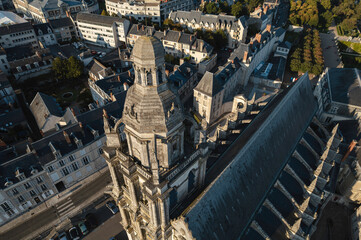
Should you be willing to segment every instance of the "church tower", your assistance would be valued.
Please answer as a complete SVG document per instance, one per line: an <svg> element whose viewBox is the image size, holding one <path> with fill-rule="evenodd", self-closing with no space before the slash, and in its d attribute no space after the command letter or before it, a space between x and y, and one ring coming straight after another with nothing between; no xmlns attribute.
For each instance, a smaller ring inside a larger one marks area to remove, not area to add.
<svg viewBox="0 0 361 240"><path fill-rule="evenodd" d="M164 60L165 53L162 43L154 37L143 36L137 40L132 51L133 65L135 76L134 85L130 87L127 93L122 118L113 125L104 114L104 126L107 137L107 145L104 149L104 155L107 161L113 183L111 194L119 207L122 218L122 224L128 235L129 239L135 240L152 239L171 239L172 229L170 222L171 216L181 204L182 200L197 190L204 182L208 149L204 146L193 146L194 141L190 138L194 137L194 129L199 127L193 119L184 113L178 96L169 89L165 73ZM119 136L121 123L125 124L123 131L126 136L126 142L121 142Z"/></svg>

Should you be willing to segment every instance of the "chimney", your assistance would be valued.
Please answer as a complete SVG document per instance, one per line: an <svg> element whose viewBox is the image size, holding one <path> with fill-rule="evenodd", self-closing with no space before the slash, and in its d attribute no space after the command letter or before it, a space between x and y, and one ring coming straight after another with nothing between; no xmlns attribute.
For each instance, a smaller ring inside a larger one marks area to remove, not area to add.
<svg viewBox="0 0 361 240"><path fill-rule="evenodd" d="M79 126L81 129L82 134L85 135L83 126L82 122L79 122Z"/></svg>
<svg viewBox="0 0 361 240"><path fill-rule="evenodd" d="M342 162L346 160L351 152L352 152L353 148L355 147L357 142L354 140L353 139L349 146L347 151L341 161Z"/></svg>
<svg viewBox="0 0 361 240"><path fill-rule="evenodd" d="M118 74L117 81L120 82L121 82L121 79L119 75Z"/></svg>
<svg viewBox="0 0 361 240"><path fill-rule="evenodd" d="M248 57L248 53L246 50L244 53L243 61L246 62Z"/></svg>
<svg viewBox="0 0 361 240"><path fill-rule="evenodd" d="M137 31L139 31L139 24L137 24Z"/></svg>
<svg viewBox="0 0 361 240"><path fill-rule="evenodd" d="M261 43L261 38L263 36L259 33L257 33L255 37L258 42Z"/></svg>
<svg viewBox="0 0 361 240"><path fill-rule="evenodd" d="M268 6L267 6L263 9L263 13L266 14L268 10Z"/></svg>
<svg viewBox="0 0 361 240"><path fill-rule="evenodd" d="M128 70L128 76L131 77L131 72L132 71Z"/></svg>
<svg viewBox="0 0 361 240"><path fill-rule="evenodd" d="M165 71L166 76L169 77L169 70L167 68Z"/></svg>
<svg viewBox="0 0 361 240"><path fill-rule="evenodd" d="M42 57L39 51L37 51L35 52L37 57L41 59L42 59Z"/></svg>
<svg viewBox="0 0 361 240"><path fill-rule="evenodd" d="M76 115L74 110L75 109L71 108L71 111L74 116Z"/></svg>
<svg viewBox="0 0 361 240"><path fill-rule="evenodd" d="M108 116L107 112L103 107L103 116L106 118L108 118Z"/></svg>
<svg viewBox="0 0 361 240"><path fill-rule="evenodd" d="M177 70L179 66L178 65L174 65L173 71L175 72Z"/></svg>
<svg viewBox="0 0 361 240"><path fill-rule="evenodd" d="M190 35L190 42L192 42L192 35Z"/></svg>
<svg viewBox="0 0 361 240"><path fill-rule="evenodd" d="M65 131L63 131L63 134L66 141L69 146L71 145L71 141L69 136L67 132Z"/></svg>
<svg viewBox="0 0 361 240"><path fill-rule="evenodd" d="M99 108L99 102L100 101L96 100L96 103Z"/></svg>
<svg viewBox="0 0 361 240"><path fill-rule="evenodd" d="M234 64L234 60L232 60L231 63Z"/></svg>
<svg viewBox="0 0 361 240"><path fill-rule="evenodd" d="M69 19L70 15L69 11L66 11L66 15Z"/></svg>
<svg viewBox="0 0 361 240"><path fill-rule="evenodd" d="M167 32L166 28L164 31L164 36L166 36Z"/></svg>
<svg viewBox="0 0 361 240"><path fill-rule="evenodd" d="M251 50L253 46L253 41L250 41L249 46Z"/></svg>
<svg viewBox="0 0 361 240"><path fill-rule="evenodd" d="M144 29L144 25L142 25L142 31L144 31L145 27Z"/></svg>
<svg viewBox="0 0 361 240"><path fill-rule="evenodd" d="M203 40L200 40L200 49L202 52L204 45L203 47L204 43Z"/></svg>
<svg viewBox="0 0 361 240"><path fill-rule="evenodd" d="M128 90L129 86L126 82L123 83L124 91Z"/></svg>
<svg viewBox="0 0 361 240"><path fill-rule="evenodd" d="M184 62L184 58L180 58L180 64L181 66Z"/></svg>
<svg viewBox="0 0 361 240"><path fill-rule="evenodd" d="M267 30L270 34L271 32L272 25L271 24L267 24L266 28L266 32Z"/></svg>

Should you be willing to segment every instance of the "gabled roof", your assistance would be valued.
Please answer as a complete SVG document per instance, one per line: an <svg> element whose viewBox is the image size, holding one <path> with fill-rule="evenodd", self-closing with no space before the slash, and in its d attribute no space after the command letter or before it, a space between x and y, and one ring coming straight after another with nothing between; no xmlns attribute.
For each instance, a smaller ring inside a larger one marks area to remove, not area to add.
<svg viewBox="0 0 361 240"><path fill-rule="evenodd" d="M30 22L26 22L24 23L14 24L0 27L0 36L3 35L12 34L10 33L15 33L23 31L32 30L33 28L32 24Z"/></svg>
<svg viewBox="0 0 361 240"><path fill-rule="evenodd" d="M222 90L223 87L222 84L216 76L212 73L207 71L202 78L198 84L195 89L196 90L205 94L209 96L213 96L215 95Z"/></svg>
<svg viewBox="0 0 361 240"><path fill-rule="evenodd" d="M50 34L52 33L51 27L49 23L43 23L41 24L37 24L33 25L34 29L35 32L37 36L41 35ZM49 31L50 28L50 33Z"/></svg>
<svg viewBox="0 0 361 240"><path fill-rule="evenodd" d="M52 28L56 29L59 28L66 27L70 27L74 26L74 25L70 18L66 17L67 18L63 18L57 19L49 20L49 22Z"/></svg>

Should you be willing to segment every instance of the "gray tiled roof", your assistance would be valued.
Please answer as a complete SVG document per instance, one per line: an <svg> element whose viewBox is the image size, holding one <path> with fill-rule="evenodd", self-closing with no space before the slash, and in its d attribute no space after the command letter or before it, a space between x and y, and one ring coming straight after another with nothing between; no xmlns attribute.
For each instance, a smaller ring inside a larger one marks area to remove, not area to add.
<svg viewBox="0 0 361 240"><path fill-rule="evenodd" d="M33 30L33 27L30 22L25 22L27 23L11 24L13 25L1 26L0 29L0 36L2 35L6 35L8 34L20 32L22 31Z"/></svg>
<svg viewBox="0 0 361 240"><path fill-rule="evenodd" d="M213 73L207 71L202 78L196 87L195 90L199 91L209 96L213 96L217 94L218 92L222 90L223 86L223 85L219 80Z"/></svg>
<svg viewBox="0 0 361 240"><path fill-rule="evenodd" d="M112 26L114 22L122 22L122 23L127 19L117 17L105 16L100 15L96 14L84 13L78 13L76 17L76 21L85 23L92 24L107 26Z"/></svg>
<svg viewBox="0 0 361 240"><path fill-rule="evenodd" d="M332 101L348 104L354 105L360 107L361 107L361 70L354 68L329 68L328 71L329 83L329 87L331 91L331 95Z"/></svg>
<svg viewBox="0 0 361 240"><path fill-rule="evenodd" d="M49 22L52 28L56 29L59 28L66 27L70 27L74 26L74 25L70 18L66 17L67 18L63 18L57 19L49 20Z"/></svg>
<svg viewBox="0 0 361 240"><path fill-rule="evenodd" d="M37 36L39 36L41 31L42 34L44 35L45 34L49 34L53 32L48 32L48 30L52 31L51 28L50 24L48 23L43 23L41 24L37 24L33 25L34 29L35 32ZM38 31L40 30L40 32Z"/></svg>

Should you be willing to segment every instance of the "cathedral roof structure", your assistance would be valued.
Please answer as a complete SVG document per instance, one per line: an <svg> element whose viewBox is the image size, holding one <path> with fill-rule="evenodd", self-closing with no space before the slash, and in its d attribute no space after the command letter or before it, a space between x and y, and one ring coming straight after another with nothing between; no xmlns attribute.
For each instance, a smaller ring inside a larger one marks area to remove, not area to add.
<svg viewBox="0 0 361 240"><path fill-rule="evenodd" d="M136 43L133 49L132 54L134 58L140 60L140 61L153 60L161 58L164 58L165 52L162 43L157 39L153 37L143 36L136 41Z"/></svg>
<svg viewBox="0 0 361 240"><path fill-rule="evenodd" d="M267 226L261 227L268 230L267 234L273 237L278 236L280 231L284 232L277 222L272 221L275 217L262 205L277 179L288 184L292 184L297 181L289 181L289 175L284 172L280 177L280 172L291 159L291 155L300 146L299 142L314 117L317 107L307 75L303 75L294 85L278 95L267 106L245 130L229 149L224 153L219 161L231 159L226 169L218 169L217 164L206 174L206 182L211 181L207 188L202 192L182 214L194 239L238 239L244 235L253 219L259 222L264 222ZM289 189L300 187L300 194L299 201L303 201L302 186L285 187ZM267 219L261 220L260 213L267 215ZM289 209L280 209L288 215ZM313 157L308 160L313 160Z"/></svg>

